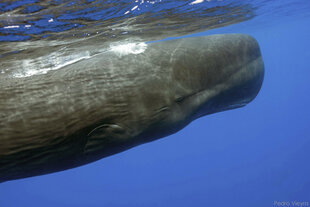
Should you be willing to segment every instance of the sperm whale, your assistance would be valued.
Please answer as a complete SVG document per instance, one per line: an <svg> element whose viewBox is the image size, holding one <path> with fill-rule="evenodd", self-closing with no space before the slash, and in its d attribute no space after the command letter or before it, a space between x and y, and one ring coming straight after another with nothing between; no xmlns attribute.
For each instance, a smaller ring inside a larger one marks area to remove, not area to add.
<svg viewBox="0 0 310 207"><path fill-rule="evenodd" d="M0 182L50 173L64 170L83 165L120 152L141 144L155 140L177 132L199 117L218 112L244 106L256 97L262 85L264 74L264 66L259 46L256 40L248 35L240 34L224 34L178 39L139 45L136 49L128 51L118 47L113 48L102 54L67 65L60 69L44 74L21 78L0 78Z"/></svg>

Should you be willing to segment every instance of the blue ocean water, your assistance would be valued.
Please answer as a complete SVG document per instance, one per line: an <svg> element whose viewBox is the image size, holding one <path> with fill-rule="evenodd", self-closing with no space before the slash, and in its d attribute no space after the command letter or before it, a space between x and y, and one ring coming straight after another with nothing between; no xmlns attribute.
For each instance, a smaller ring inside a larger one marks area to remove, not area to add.
<svg viewBox="0 0 310 207"><path fill-rule="evenodd" d="M214 207L235 206L267 207L272 206L298 206L295 202L301 202L305 206L310 206L310 166L308 162L310 155L310 99L309 95L310 33L310 2L297 0L253 1L145 1L140 5L141 1L93 1L102 7L79 5L90 1L78 2L78 6L74 7L77 2L69 1L0 1L0 64L3 74L15 74L3 67L14 65L14 55L22 55L24 50L34 50L47 43L51 44L51 50L78 42L82 46L89 44L90 55L97 52L91 43L98 43L98 38L105 42L122 41L132 37L137 37L146 42L170 37L204 35L223 33L245 33L254 36L259 42L265 65L265 77L262 89L256 99L245 107L206 116L194 121L178 133L151 143L145 144L85 166L53 174L0 183L0 206L10 207L25 206L42 206L46 207L63 206L107 206L111 207L128 206L175 206L179 207L196 206L210 206ZM81 49L74 45L67 53ZM153 23L157 19L161 20L156 23L156 30ZM207 21L211 16L213 21ZM126 28L121 22L126 22ZM67 10L64 5L69 5Z"/></svg>

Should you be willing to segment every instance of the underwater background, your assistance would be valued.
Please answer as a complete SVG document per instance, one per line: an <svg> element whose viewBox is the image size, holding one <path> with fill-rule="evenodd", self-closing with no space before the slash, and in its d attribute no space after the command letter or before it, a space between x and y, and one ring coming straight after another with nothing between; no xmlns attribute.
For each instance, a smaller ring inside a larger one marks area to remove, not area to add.
<svg viewBox="0 0 310 207"><path fill-rule="evenodd" d="M238 207L298 206L296 202L300 202L300 206L310 206L310 68L310 0L267 0L239 1L213 0L169 1L161 0L147 1L141 0L123 1L86 0L82 1L50 0L39 1L35 0L14 1L0 0L0 76L20 77L43 74L51 70L56 70L67 64L104 52L112 44L123 44L155 41L170 38L227 33L246 33L256 38L260 45L265 65L265 78L261 91L254 101L242 108L209 115L194 121L178 133L74 169L42 176L0 183L0 207L72 206L79 207L90 206L94 207L147 206L170 206L185 207L189 206Z"/></svg>

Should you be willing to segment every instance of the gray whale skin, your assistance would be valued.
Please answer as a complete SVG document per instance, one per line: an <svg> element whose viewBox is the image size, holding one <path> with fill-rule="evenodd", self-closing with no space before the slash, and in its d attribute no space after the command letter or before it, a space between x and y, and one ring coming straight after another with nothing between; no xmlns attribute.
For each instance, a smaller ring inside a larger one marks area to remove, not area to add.
<svg viewBox="0 0 310 207"><path fill-rule="evenodd" d="M22 78L1 79L0 84L1 88L0 95L0 182L55 172L79 166L128 149L141 144L175 133L197 118L209 114L243 106L255 98L261 87L264 74L264 66L258 44L255 39L247 35L239 34L228 34L178 39L148 44L144 52L121 55L112 50L72 64L46 74Z"/></svg>

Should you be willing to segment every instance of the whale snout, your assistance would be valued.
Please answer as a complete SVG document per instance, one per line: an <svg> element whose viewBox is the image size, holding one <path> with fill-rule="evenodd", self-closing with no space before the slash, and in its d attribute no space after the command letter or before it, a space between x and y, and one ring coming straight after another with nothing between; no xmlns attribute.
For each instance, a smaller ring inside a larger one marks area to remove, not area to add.
<svg viewBox="0 0 310 207"><path fill-rule="evenodd" d="M264 64L261 55L260 49L257 41L253 38L247 35L239 35L235 41L233 36L232 41L240 42L234 46L230 49L241 56L237 57L237 55L231 62L229 67L223 69L223 73L228 73L230 74L227 80L223 83L214 87L218 89L216 94L213 98L213 102L214 106L210 108L215 109L215 112L227 110L237 108L244 106L250 102L256 97L259 92L261 88L264 77Z"/></svg>
<svg viewBox="0 0 310 207"><path fill-rule="evenodd" d="M220 35L199 37L187 42L184 41L183 48L187 48L191 55L186 56L182 53L173 55L179 59L174 70L174 77L181 89L179 90L183 97L190 97L191 101L187 102L187 109L193 110L194 117L198 117L217 112L242 107L254 99L257 95L262 85L264 74L264 66L259 46L256 40L252 36L241 34L230 34L228 35Z"/></svg>

